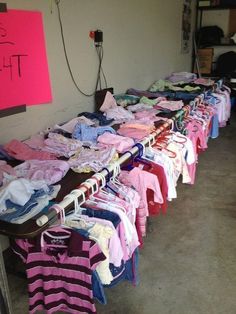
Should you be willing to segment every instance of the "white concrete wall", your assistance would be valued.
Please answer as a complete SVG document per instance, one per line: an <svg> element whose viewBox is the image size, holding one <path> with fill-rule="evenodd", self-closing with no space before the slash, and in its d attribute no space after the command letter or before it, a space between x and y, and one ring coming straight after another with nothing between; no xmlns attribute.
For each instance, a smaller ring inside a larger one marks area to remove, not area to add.
<svg viewBox="0 0 236 314"><path fill-rule="evenodd" d="M107 77L108 85L114 87L115 93L123 92L130 87L145 89L155 80L163 77L173 71L191 71L191 54L181 54L181 21L183 0L119 0L100 0L96 1L90 0L62 0L60 5L66 43L69 57L74 75L81 89L89 93L93 92L98 62L92 40L88 36L90 30L101 29L104 33L104 58L103 67ZM71 81L64 57L56 6L53 0L52 15L50 11L51 0L10 0L6 2L9 9L40 10L43 14L46 43L53 97L53 103L28 107L26 112L1 119L0 143L4 144L13 138L24 139L48 126L70 119L83 110L93 111L93 97L87 98L78 93Z"/></svg>

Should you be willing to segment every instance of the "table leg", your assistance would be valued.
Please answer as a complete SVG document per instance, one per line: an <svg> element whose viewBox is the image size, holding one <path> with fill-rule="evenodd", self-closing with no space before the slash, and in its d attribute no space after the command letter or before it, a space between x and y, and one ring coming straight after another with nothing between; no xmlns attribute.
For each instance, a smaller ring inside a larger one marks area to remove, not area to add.
<svg viewBox="0 0 236 314"><path fill-rule="evenodd" d="M0 285L2 294L4 299L5 305L7 309L7 313L9 314L13 314L11 301L9 289L7 275L6 273L4 261L2 251L1 240L0 242Z"/></svg>

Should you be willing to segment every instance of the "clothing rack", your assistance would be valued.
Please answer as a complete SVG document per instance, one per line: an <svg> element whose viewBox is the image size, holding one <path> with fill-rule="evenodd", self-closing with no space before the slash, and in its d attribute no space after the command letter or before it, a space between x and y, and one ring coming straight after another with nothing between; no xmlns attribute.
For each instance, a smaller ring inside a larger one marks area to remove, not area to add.
<svg viewBox="0 0 236 314"><path fill-rule="evenodd" d="M73 208L73 204L76 197L78 201L81 205L85 200L85 193L89 191L85 184L87 184L94 190L96 186L91 186L91 180L96 180L97 186L101 186L102 182L101 177L113 177L115 170L115 165L111 164L105 168L90 178L84 181L84 183L80 186L72 191L64 197L62 201L58 204L57 208L61 208L64 212L64 214ZM162 126L157 127L156 131L152 133L148 136L143 139L140 143L142 146L151 145L155 144L155 139L164 131L172 127L175 121L176 121L188 113L191 109L196 107L204 98L205 96L204 94L200 94L188 105L186 105L180 110L171 118L161 125ZM36 224L41 227L47 224L53 224L57 219L58 212L52 210L47 213L41 216L36 220ZM115 164L119 166L122 167L129 159L130 161L131 156L136 157L139 152L139 147L135 144L130 150L122 154L122 155ZM91 195L94 193L92 191Z"/></svg>
<svg viewBox="0 0 236 314"><path fill-rule="evenodd" d="M95 190L91 183L94 182L94 186L98 187L103 186L104 182L101 178L110 178L115 176L116 172L114 164L110 164L108 167L95 174L88 179L84 181L84 183L73 190L63 198L63 200L58 204L58 208L61 208L65 214L69 212L73 207L73 205L75 198L78 200L79 204L85 201L85 197L86 193L91 191L91 195ZM191 110L196 108L199 103L207 96L207 90L202 94L198 95L195 99L178 111L175 115L160 126L152 133L139 143L144 146L151 145L155 142L155 140L160 134L166 130L171 128L174 123L183 117L188 115ZM9 314L13 313L12 309L11 302L9 295L9 291L5 267L2 254L1 245L0 243L0 267L2 271L0 273L0 282L2 283L3 289L2 291L5 297L7 307ZM55 223L58 219L58 213L56 210L52 210L47 213L39 217L36 221L37 229L36 231L38 235L43 231L49 226ZM122 166L123 165L132 158L136 157L139 153L139 145L134 145L130 150L126 152L120 157L116 163L116 165ZM218 80L210 90L214 91L219 88L221 88L223 84L223 80ZM13 236L9 230L3 228L1 231L2 234L10 235ZM33 236L36 233L34 232L27 233L28 238ZM86 182L88 184L86 187Z"/></svg>

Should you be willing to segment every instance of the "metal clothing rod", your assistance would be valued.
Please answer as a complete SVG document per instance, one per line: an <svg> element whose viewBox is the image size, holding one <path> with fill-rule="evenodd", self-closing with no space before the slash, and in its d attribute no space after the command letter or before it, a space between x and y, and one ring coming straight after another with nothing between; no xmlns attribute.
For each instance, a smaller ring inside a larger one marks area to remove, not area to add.
<svg viewBox="0 0 236 314"><path fill-rule="evenodd" d="M154 132L152 133L139 143L144 146L145 146L149 143L159 135L165 130L169 128L175 121L185 114L189 107L188 105L181 109L173 118L169 119ZM67 195L64 198L58 205L61 208L65 210L65 211L73 206L73 199L76 197L80 203L83 201L83 197L88 190L85 186L82 186L72 191ZM56 212L52 210L38 218L35 223L39 226L42 226L51 221L55 221L57 217ZM130 159L130 155L135 156L139 152L139 148L137 146L133 146L129 151L125 153L120 157L116 163L121 166ZM97 174L101 174L102 177L106 177L108 174L112 174L114 171L114 165L112 164L106 167L107 170L102 170ZM86 185L87 180L83 183ZM89 180L93 179L93 175Z"/></svg>

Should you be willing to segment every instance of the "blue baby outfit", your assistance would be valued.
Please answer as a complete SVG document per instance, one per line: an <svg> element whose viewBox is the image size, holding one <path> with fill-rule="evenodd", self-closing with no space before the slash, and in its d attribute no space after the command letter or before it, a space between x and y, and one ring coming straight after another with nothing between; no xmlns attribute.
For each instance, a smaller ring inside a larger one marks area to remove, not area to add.
<svg viewBox="0 0 236 314"><path fill-rule="evenodd" d="M89 126L85 124L78 122L80 123L77 123L72 134L72 138L77 139L81 141L84 141L96 143L97 137L101 135L106 132L110 132L111 133L116 134L116 132L113 128L108 126L94 127Z"/></svg>
<svg viewBox="0 0 236 314"><path fill-rule="evenodd" d="M87 112L83 112L77 115L78 117L83 116L84 116L89 119L98 121L100 126L104 126L109 125L112 121L113 123L114 119L108 119L102 114L104 113L99 112L93 113Z"/></svg>

